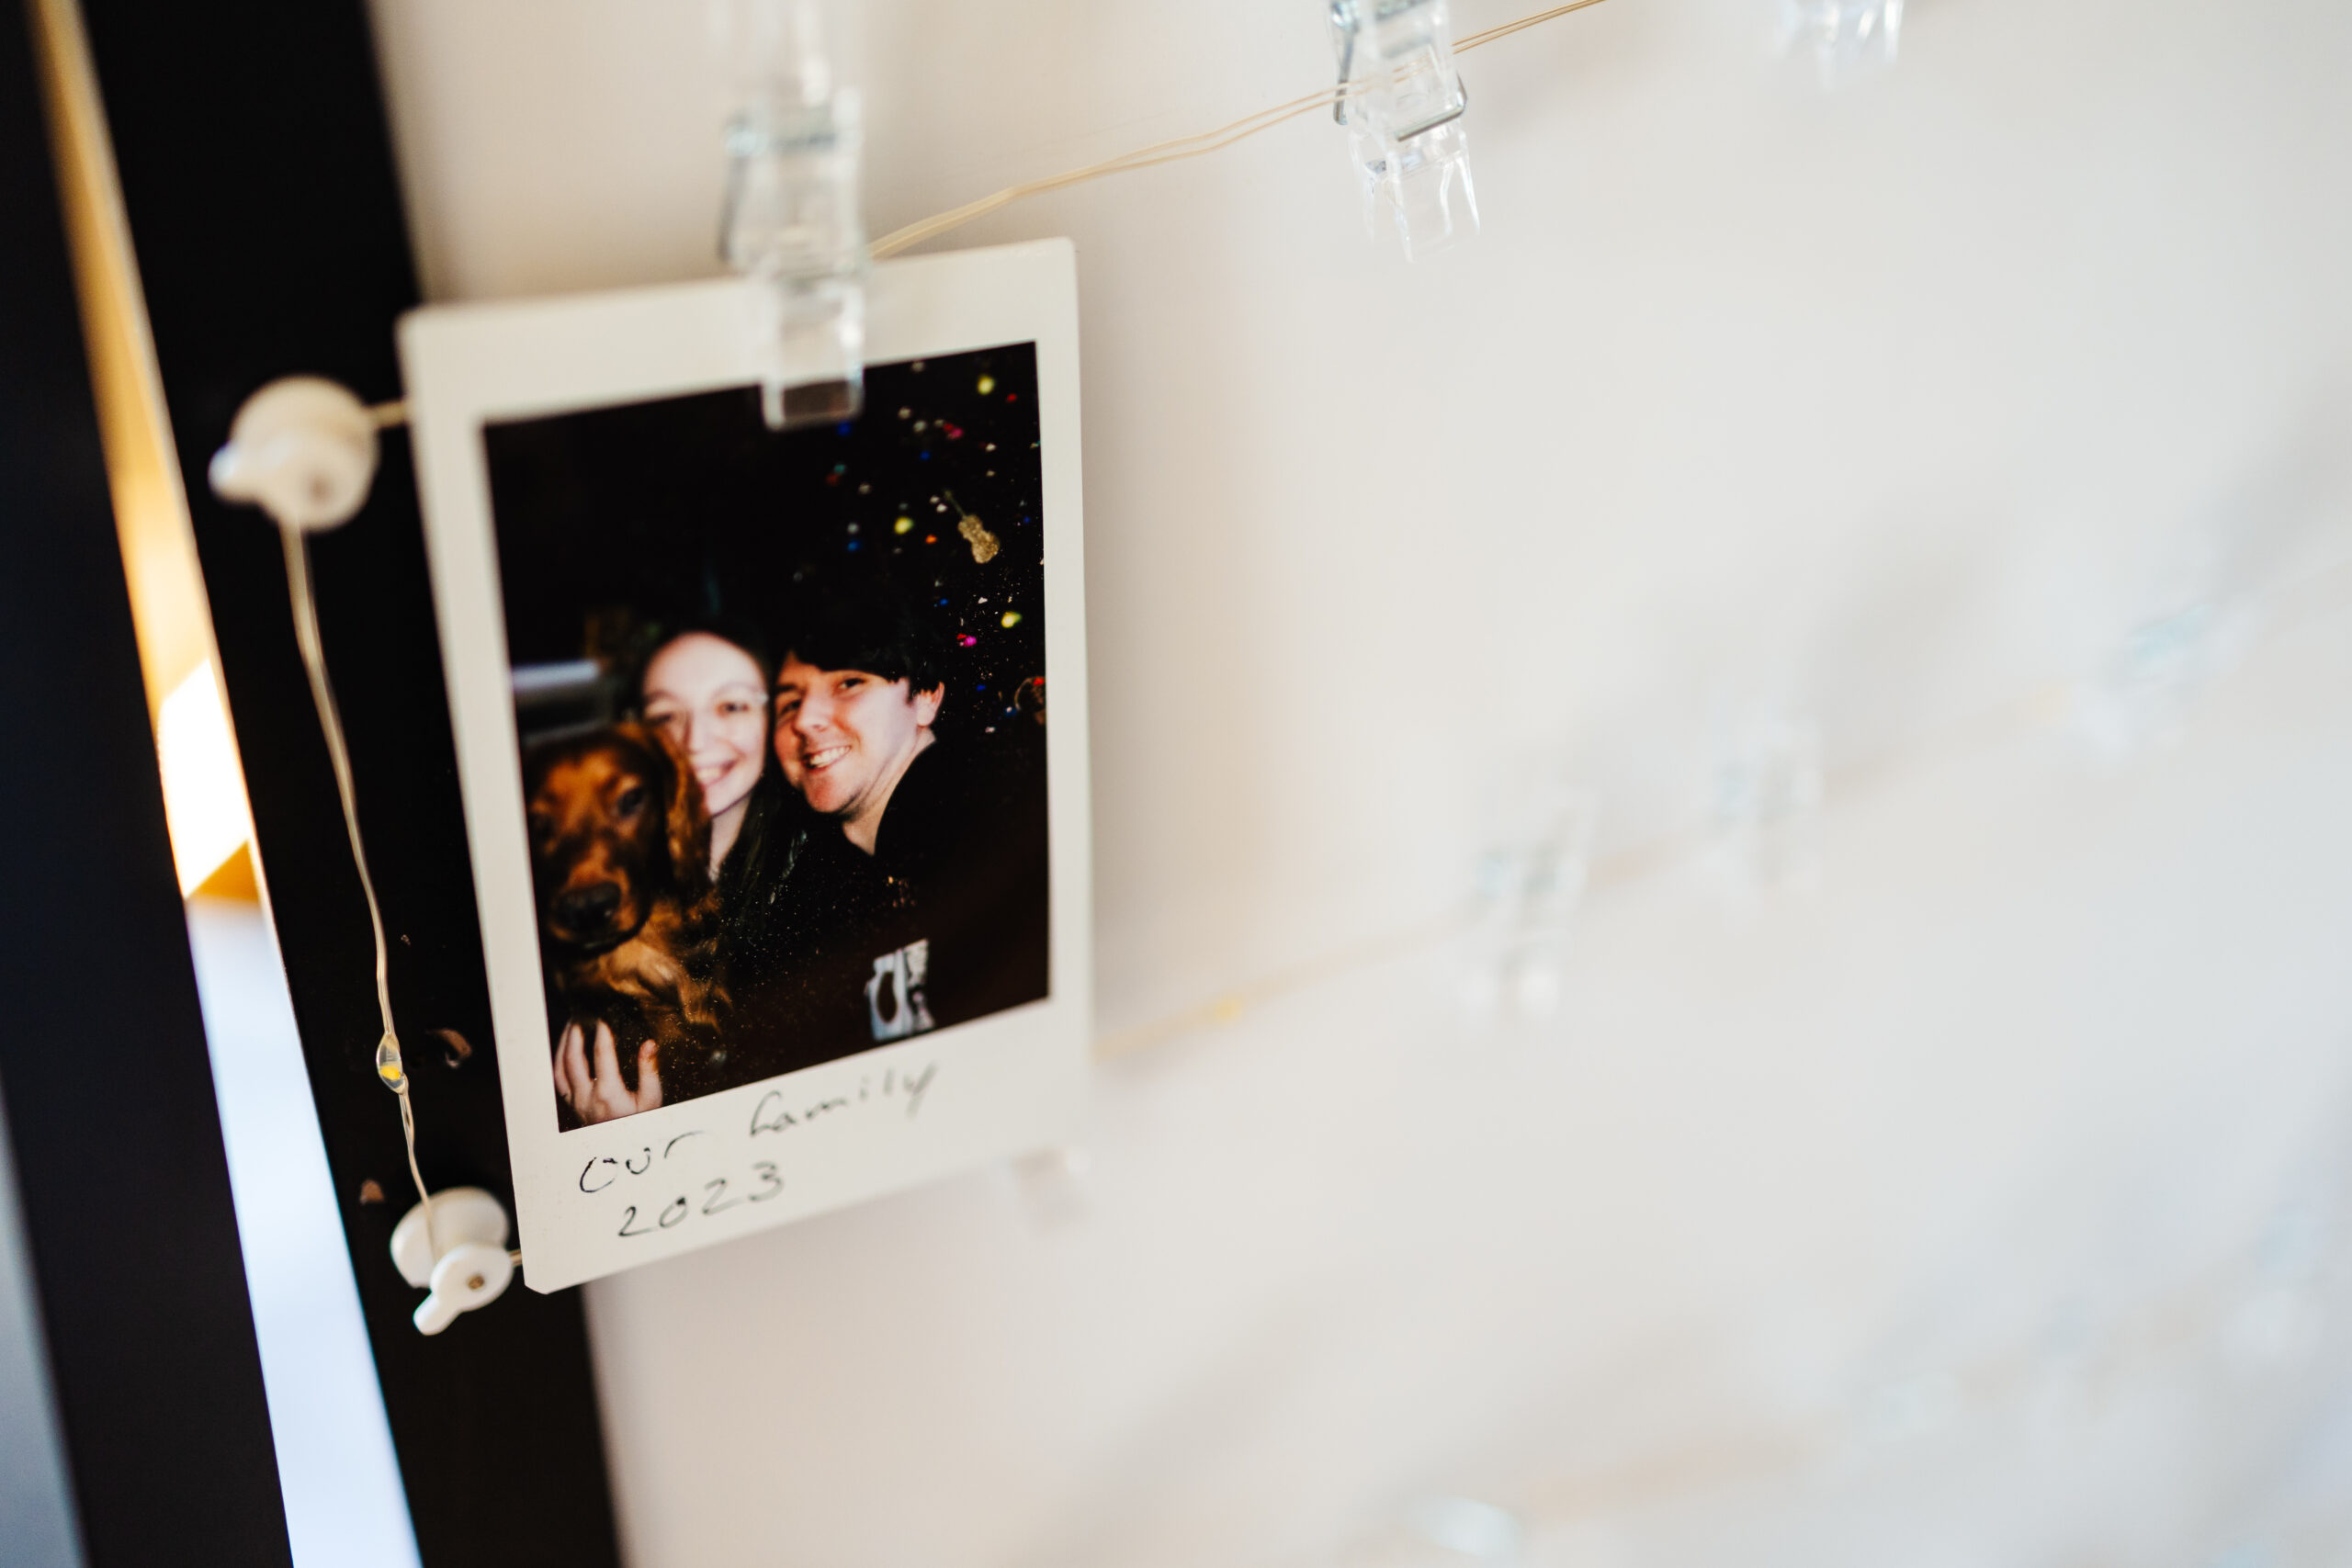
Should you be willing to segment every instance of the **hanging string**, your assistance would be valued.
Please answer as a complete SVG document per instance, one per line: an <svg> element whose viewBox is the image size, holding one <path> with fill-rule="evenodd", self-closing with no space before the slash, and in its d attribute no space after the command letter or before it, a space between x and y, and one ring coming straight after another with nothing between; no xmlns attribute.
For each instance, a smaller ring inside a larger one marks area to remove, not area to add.
<svg viewBox="0 0 2352 1568"><path fill-rule="evenodd" d="M311 576L307 534L294 527L281 527L296 639L305 668L336 784L353 859L368 910L374 946L374 979L383 1032L375 1055L375 1071L398 1100L408 1167L424 1212L427 1238L438 1255L433 1226L432 1201L417 1161L414 1121L408 1079L394 1023L388 980L388 946L379 906L367 858L357 812L353 772L338 708L325 664Z"/></svg>
<svg viewBox="0 0 2352 1568"><path fill-rule="evenodd" d="M1009 186L978 199L888 233L872 245L870 254L876 260L890 256L1026 198L1089 181L1216 152L1286 121L1328 107L1364 90L1361 83L1330 87L1262 110L1209 131L1167 140L1080 168ZM1570 0L1566 3L1473 34L1455 43L1457 55L1598 4L1602 0Z"/></svg>

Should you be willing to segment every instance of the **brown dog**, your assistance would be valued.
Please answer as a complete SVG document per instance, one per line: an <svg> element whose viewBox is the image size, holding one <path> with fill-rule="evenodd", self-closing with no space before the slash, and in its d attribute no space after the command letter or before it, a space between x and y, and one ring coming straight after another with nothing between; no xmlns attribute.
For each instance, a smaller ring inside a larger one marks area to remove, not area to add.
<svg viewBox="0 0 2352 1568"><path fill-rule="evenodd" d="M652 1039L665 1102L680 1101L715 1088L727 1054L721 1030L729 1002L717 975L718 908L707 866L709 826L698 784L665 736L640 724L623 723L533 747L525 758L525 789L543 957L568 1022L581 1024L593 1052L596 1023L610 1024L626 1083L635 1092L637 1047Z"/></svg>

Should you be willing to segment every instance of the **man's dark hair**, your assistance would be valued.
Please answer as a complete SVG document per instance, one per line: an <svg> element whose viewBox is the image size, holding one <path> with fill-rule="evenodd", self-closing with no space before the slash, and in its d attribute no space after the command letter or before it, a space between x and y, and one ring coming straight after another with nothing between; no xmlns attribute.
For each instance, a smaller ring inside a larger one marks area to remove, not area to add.
<svg viewBox="0 0 2352 1568"><path fill-rule="evenodd" d="M859 670L888 681L907 680L913 691L929 690L944 683L944 641L925 599L880 572L811 572L801 574L786 592L773 619L767 645L775 651L777 669L789 658L826 670Z"/></svg>

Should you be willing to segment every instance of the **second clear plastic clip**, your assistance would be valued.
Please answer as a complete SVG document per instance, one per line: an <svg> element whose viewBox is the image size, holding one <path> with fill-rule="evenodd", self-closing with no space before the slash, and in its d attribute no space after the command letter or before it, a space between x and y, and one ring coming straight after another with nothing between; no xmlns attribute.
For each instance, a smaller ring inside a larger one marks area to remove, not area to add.
<svg viewBox="0 0 2352 1568"><path fill-rule="evenodd" d="M1390 212L1408 259L1444 247L1476 232L1479 223L1463 122L1467 97L1455 67L1448 0L1330 0L1329 16L1341 93L1333 112L1350 132L1351 157L1360 173L1368 223L1385 208Z"/></svg>

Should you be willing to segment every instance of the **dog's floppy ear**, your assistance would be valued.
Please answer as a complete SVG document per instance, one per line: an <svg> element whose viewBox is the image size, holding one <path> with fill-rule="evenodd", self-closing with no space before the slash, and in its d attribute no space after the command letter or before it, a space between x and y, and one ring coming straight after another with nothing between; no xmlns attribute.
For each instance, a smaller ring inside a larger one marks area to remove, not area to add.
<svg viewBox="0 0 2352 1568"><path fill-rule="evenodd" d="M647 749L667 771L664 792L668 847L674 873L683 887L697 890L706 885L708 876L709 821L701 793L689 762L665 731L647 726L631 726Z"/></svg>

